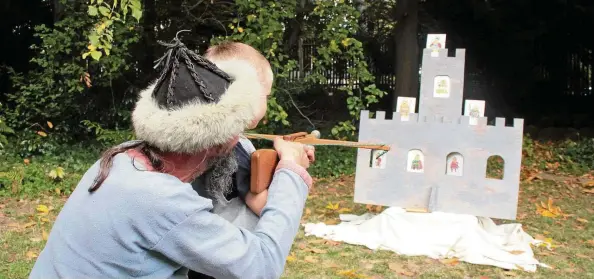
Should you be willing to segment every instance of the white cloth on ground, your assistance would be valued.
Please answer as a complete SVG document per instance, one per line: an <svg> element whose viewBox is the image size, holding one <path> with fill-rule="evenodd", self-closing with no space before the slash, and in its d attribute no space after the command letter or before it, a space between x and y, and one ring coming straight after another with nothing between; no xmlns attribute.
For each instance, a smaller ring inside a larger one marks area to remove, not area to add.
<svg viewBox="0 0 594 279"><path fill-rule="evenodd" d="M341 223L337 225L327 225L323 223L310 223L304 224L306 237L312 235L321 238L357 245L363 245L371 249L390 250L398 254L410 256L427 256L434 259L455 258L469 263L494 266L506 269L521 269L534 272L538 266L549 267L535 259L531 246L542 242L534 239L522 230L522 224L509 224L497 225L489 218L439 212L427 213L418 213L406 212L403 208L391 207L376 215L368 213L360 216L348 214L340 215Z"/></svg>

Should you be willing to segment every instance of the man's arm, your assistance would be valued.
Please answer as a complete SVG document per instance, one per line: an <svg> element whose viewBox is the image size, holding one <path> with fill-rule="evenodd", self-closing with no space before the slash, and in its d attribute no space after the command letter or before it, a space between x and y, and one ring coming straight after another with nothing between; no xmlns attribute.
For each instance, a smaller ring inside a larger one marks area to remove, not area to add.
<svg viewBox="0 0 594 279"><path fill-rule="evenodd" d="M299 228L300 221L311 180L305 169L293 162L281 161L269 190L269 199L263 211L255 230L251 232L233 225L222 218L205 210L201 210L194 213L167 233L152 249L163 254L176 262L193 270L218 278L279 278L283 272L286 259Z"/></svg>

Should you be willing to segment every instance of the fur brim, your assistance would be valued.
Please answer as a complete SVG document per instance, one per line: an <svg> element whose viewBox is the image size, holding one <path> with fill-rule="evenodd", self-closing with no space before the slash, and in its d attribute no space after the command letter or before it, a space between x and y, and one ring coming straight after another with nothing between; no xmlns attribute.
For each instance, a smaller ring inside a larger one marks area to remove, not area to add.
<svg viewBox="0 0 594 279"><path fill-rule="evenodd" d="M194 153L208 148L226 143L243 132L254 120L262 102L262 87L255 68L244 61L233 60L215 63L219 68L232 76L234 80L218 102L214 104L191 103L174 110L161 109L153 99L152 95L156 82L152 84L140 93L140 97L132 114L132 121L136 136L139 140L143 140L163 151L183 153Z"/></svg>

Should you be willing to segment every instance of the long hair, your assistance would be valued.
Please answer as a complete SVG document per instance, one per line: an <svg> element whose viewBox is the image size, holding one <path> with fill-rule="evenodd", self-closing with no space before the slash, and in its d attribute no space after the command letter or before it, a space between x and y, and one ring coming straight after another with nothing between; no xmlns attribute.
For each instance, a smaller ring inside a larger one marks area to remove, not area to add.
<svg viewBox="0 0 594 279"><path fill-rule="evenodd" d="M103 183L107 178L113 165L113 161L115 156L126 151L134 149L138 149L142 154L146 156L152 168L159 172L163 171L164 164L159 155L161 152L144 141L138 141L131 144L114 146L105 151L102 155L100 159L100 164L99 171L92 185L88 190L91 193L97 190Z"/></svg>

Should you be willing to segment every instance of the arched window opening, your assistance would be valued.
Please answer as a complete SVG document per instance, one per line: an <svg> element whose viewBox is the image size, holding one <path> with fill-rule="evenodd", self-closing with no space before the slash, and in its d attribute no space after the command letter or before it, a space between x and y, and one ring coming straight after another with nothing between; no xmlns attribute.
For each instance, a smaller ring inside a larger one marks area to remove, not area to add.
<svg viewBox="0 0 594 279"><path fill-rule="evenodd" d="M447 155L446 160L446 173L447 175L458 176L462 176L463 174L464 163L464 159L462 155L460 153L456 152L452 152Z"/></svg>
<svg viewBox="0 0 594 279"><path fill-rule="evenodd" d="M413 149L408 152L407 161L407 171L410 172L423 173L425 168L425 166L424 155L422 151L418 149Z"/></svg>
<svg viewBox="0 0 594 279"><path fill-rule="evenodd" d="M503 158L498 155L494 155L489 157L487 161L486 174L486 178L497 179L502 180L504 176L504 167L505 163Z"/></svg>

